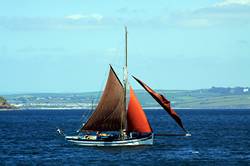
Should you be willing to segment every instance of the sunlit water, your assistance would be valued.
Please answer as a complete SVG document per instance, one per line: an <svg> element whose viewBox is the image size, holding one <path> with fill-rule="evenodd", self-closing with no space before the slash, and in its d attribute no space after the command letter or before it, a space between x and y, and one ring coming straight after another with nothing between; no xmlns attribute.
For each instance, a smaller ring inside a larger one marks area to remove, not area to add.
<svg viewBox="0 0 250 166"><path fill-rule="evenodd" d="M153 146L123 147L80 147L69 144L61 137L56 132L57 127L63 128L66 134L74 134L81 124L81 116L87 114L88 110L34 110L12 111L4 111L0 112L0 165L98 165L174 165L178 164L187 165L246 165L250 164L250 110L189 110L176 110L181 117L185 126L193 136L189 137L178 136L160 137L156 137ZM164 110L146 110L150 122L155 133L183 133L171 118L167 114Z"/></svg>

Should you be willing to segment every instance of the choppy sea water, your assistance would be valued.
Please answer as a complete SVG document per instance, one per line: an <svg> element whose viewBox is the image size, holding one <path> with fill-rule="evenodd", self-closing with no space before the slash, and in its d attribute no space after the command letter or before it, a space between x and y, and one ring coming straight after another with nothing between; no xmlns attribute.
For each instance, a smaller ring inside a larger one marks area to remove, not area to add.
<svg viewBox="0 0 250 166"><path fill-rule="evenodd" d="M89 111L85 110L33 110L11 111L0 111L0 165L167 165L250 165L250 110L237 109L237 110L191 110L176 110L181 117L185 126L193 136L189 137L178 136L160 137L156 137L154 146L122 147L80 147L69 144L61 137L56 132L57 127L63 128L66 134L74 134L81 124L82 120L82 115L87 115ZM167 114L164 110L145 110L148 118L155 133L180 133L182 132L171 118Z"/></svg>

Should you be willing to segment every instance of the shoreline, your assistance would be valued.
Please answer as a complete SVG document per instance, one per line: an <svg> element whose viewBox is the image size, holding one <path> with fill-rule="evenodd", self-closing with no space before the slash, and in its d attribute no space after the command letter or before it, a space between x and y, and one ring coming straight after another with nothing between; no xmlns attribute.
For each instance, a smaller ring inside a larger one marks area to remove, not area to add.
<svg viewBox="0 0 250 166"><path fill-rule="evenodd" d="M0 109L0 113L2 111L16 111L33 110L52 110L50 111L57 110L89 110L92 108L83 108L85 107L79 108L81 107L73 108L75 107L69 108L58 107L56 108L47 108L43 107L45 108L21 108L5 109ZM239 110L243 109L250 110L250 108L174 108L172 109L179 110ZM146 107L142 109L146 110L160 110L164 108L161 107Z"/></svg>

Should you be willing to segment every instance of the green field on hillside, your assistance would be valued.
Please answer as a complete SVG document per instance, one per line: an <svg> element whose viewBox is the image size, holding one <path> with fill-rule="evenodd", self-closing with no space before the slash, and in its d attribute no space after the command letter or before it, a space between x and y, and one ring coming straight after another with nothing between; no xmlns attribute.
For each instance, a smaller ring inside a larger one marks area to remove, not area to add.
<svg viewBox="0 0 250 166"><path fill-rule="evenodd" d="M247 88L236 87L238 88L216 88L193 90L155 90L159 93L163 94L167 99L171 101L171 105L176 108L202 108L206 109L215 108L250 108L250 93ZM8 102L22 108L58 108L56 107L65 108L73 108L71 107L88 108L95 107L97 104L102 93L103 92L89 92L87 93L46 93L26 94L6 95L4 96ZM150 108L161 107L146 91L142 90L135 90L136 95L144 108Z"/></svg>

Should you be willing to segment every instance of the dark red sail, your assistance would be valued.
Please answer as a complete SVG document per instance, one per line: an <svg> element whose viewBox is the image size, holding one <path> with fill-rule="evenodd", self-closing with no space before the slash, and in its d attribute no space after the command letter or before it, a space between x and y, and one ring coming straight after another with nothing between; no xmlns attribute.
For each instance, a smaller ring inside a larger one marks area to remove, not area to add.
<svg viewBox="0 0 250 166"><path fill-rule="evenodd" d="M103 93L99 103L95 111L86 123L81 129L80 131L88 130L95 131L118 131L121 129L125 129L126 119L126 113L124 99L124 90L122 85L114 71L112 67L111 66L108 79Z"/></svg>
<svg viewBox="0 0 250 166"><path fill-rule="evenodd" d="M149 133L153 131L152 130L148 121L146 115L143 110L141 105L136 96L131 86L130 88L130 100L128 105L127 118L127 130L131 132Z"/></svg>
<svg viewBox="0 0 250 166"><path fill-rule="evenodd" d="M177 123L185 132L187 132L184 127L180 118L175 111L171 108L170 104L170 100L169 102L162 94L157 93L153 90L140 80L133 76L133 77L147 92L162 106L169 114Z"/></svg>

